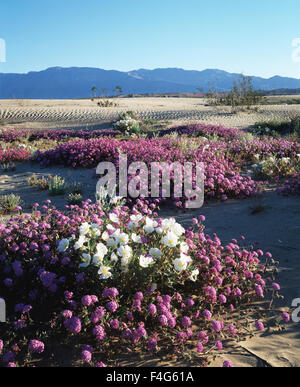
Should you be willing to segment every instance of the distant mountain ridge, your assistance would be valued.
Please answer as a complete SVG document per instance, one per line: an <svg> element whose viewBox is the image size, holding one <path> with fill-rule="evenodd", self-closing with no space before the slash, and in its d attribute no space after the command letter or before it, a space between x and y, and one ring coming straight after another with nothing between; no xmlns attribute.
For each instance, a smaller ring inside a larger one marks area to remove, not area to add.
<svg viewBox="0 0 300 387"><path fill-rule="evenodd" d="M113 70L104 70L99 68L73 67L67 68L53 67L42 71L23 74L7 73L0 73L0 99L16 98L20 99L33 98L47 99L84 98L92 97L91 88L95 86L98 90L98 95L101 95L101 90L106 88L108 95L112 95L114 89L117 85L121 86L125 94L149 94L182 92L186 93L197 92L197 87L207 91L212 87L221 92L230 90L234 82L241 74L231 73L222 70L210 69L200 71L175 68L159 68L152 70L142 69L125 72ZM269 91L279 89L300 89L300 79L275 76L268 79L254 76L252 78L255 89Z"/></svg>

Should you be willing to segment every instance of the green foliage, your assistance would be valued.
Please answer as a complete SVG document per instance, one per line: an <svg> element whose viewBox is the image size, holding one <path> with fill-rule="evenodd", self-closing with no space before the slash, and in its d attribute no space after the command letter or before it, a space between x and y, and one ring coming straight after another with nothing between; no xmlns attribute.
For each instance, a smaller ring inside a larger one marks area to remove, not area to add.
<svg viewBox="0 0 300 387"><path fill-rule="evenodd" d="M56 175L50 180L49 185L49 194L53 196L61 195L65 194L67 186L65 182L65 179L59 176L60 175Z"/></svg>
<svg viewBox="0 0 300 387"><path fill-rule="evenodd" d="M78 205L82 202L83 198L81 194L79 193L70 193L68 196L68 197L67 201L69 205Z"/></svg>
<svg viewBox="0 0 300 387"><path fill-rule="evenodd" d="M0 196L0 212L3 214L7 214L16 210L16 206L17 207L21 205L21 200L20 196L12 194L8 194L10 195L4 195Z"/></svg>

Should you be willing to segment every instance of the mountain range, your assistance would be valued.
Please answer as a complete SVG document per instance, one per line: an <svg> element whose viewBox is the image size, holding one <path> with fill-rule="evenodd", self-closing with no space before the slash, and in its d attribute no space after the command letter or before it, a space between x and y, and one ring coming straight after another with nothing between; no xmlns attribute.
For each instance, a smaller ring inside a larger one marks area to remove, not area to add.
<svg viewBox="0 0 300 387"><path fill-rule="evenodd" d="M0 73L0 99L16 98L21 99L33 98L44 99L87 98L92 96L92 87L97 88L96 94L100 96L101 94L113 95L116 85L120 86L124 94L146 94L169 93L195 93L199 87L206 91L212 87L221 92L230 90L234 82L239 78L240 74L226 72L222 70L210 69L199 71L174 68L159 68L152 70L142 69L125 72L113 70L105 70L96 68L76 67L67 68L59 67L54 67L41 71L23 74L11 73ZM268 79L254 76L252 79L255 89L267 91L279 89L300 89L300 79L277 76Z"/></svg>

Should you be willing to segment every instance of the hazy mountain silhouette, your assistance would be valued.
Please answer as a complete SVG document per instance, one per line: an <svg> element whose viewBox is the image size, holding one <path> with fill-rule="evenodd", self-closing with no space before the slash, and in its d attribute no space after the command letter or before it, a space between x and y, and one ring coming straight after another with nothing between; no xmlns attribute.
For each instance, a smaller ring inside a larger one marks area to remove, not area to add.
<svg viewBox="0 0 300 387"><path fill-rule="evenodd" d="M91 97L91 90L93 86L97 87L99 96L102 89L107 89L108 95L112 95L114 89L117 85L121 85L124 94L168 93L173 92L197 92L197 88L202 88L207 92L212 86L218 91L229 91L234 81L241 75L215 69L209 69L202 71L195 71L171 68L148 70L142 69L125 72L92 68L83 68L73 67L69 68L56 67L37 72L30 72L26 74L10 74L0 73L0 98L39 98L43 99L48 98L82 98ZM300 88L300 79L276 76L268 79L252 76L254 88L268 91L278 89L295 89Z"/></svg>

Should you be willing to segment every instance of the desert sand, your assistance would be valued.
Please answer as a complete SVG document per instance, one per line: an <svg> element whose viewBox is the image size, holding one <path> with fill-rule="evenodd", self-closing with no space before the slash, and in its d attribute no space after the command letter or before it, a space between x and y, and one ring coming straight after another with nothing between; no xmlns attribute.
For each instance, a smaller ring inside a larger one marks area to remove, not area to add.
<svg viewBox="0 0 300 387"><path fill-rule="evenodd" d="M83 128L90 127L95 129L109 127L112 121L116 120L120 113L128 111L135 111L143 118L158 120L166 120L173 124L195 120L211 124L220 124L229 127L247 128L259 121L276 120L284 120L300 114L300 105L267 105L259 106L258 111L246 112L240 112L232 115L230 107L215 107L207 106L207 100L200 98L118 98L110 100L116 103L118 107L98 107L99 99L91 100L87 99L83 100L0 100L0 127L4 126L41 129L46 128L53 128L74 127ZM272 101L276 101L279 97L272 97Z"/></svg>

